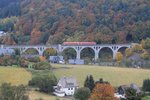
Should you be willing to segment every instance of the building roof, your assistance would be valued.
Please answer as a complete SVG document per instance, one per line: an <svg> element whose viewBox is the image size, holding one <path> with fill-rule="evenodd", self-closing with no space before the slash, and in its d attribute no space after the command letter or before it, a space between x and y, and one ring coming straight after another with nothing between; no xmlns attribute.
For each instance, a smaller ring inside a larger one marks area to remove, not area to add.
<svg viewBox="0 0 150 100"><path fill-rule="evenodd" d="M64 88L77 87L78 87L78 85L76 79L73 77L63 77L59 80L58 85Z"/></svg>
<svg viewBox="0 0 150 100"><path fill-rule="evenodd" d="M120 94L124 94L125 92L128 88L132 88L132 89L136 90L136 93L140 93L141 91L139 87L134 83L133 83L131 84L129 85L131 86L125 85L121 85L118 89L118 93Z"/></svg>
<svg viewBox="0 0 150 100"><path fill-rule="evenodd" d="M138 86L134 83L133 83L129 85L131 86L130 87L134 89L135 91L136 89L136 93L140 93L141 91Z"/></svg>

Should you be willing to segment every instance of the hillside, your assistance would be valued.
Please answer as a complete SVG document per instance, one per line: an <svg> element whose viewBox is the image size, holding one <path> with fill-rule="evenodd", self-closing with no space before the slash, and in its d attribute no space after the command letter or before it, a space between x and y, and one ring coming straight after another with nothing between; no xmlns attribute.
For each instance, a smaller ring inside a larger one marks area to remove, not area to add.
<svg viewBox="0 0 150 100"><path fill-rule="evenodd" d="M138 42L142 39L145 39L146 37L150 37L149 33L150 31L150 1L148 0L12 0L0 0L0 6L1 4L0 10L4 13L0 13L0 30L7 32L8 36L2 39L0 39L0 43L11 44L56 44L61 43L65 41L94 41L98 43L123 43ZM9 3L2 6L5 2L9 2Z"/></svg>

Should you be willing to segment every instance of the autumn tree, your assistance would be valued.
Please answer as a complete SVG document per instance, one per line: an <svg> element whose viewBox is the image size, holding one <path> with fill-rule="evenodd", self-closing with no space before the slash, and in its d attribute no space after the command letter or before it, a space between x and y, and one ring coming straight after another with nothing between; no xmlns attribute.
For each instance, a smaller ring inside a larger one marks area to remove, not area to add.
<svg viewBox="0 0 150 100"><path fill-rule="evenodd" d="M130 57L133 53L131 48L127 48L125 51L125 53L126 57Z"/></svg>
<svg viewBox="0 0 150 100"><path fill-rule="evenodd" d="M134 45L132 49L134 51L132 52L138 53L142 53L143 51L142 45L138 44Z"/></svg>
<svg viewBox="0 0 150 100"><path fill-rule="evenodd" d="M56 50L52 48L49 48L45 50L43 54L47 59L49 56L53 56L57 54L57 51Z"/></svg>
<svg viewBox="0 0 150 100"><path fill-rule="evenodd" d="M150 38L146 38L146 40L142 40L141 43L141 44L144 49L149 49L150 47Z"/></svg>
<svg viewBox="0 0 150 100"><path fill-rule="evenodd" d="M123 56L121 52L117 52L116 56L115 60L116 58L116 61L120 62L123 58Z"/></svg>
<svg viewBox="0 0 150 100"><path fill-rule="evenodd" d="M116 100L116 98L114 96L114 89L110 84L106 84L104 83L102 84L96 84L96 85L93 90L89 100Z"/></svg>
<svg viewBox="0 0 150 100"><path fill-rule="evenodd" d="M149 54L145 49L144 52L140 55L142 59L147 60L149 59Z"/></svg>

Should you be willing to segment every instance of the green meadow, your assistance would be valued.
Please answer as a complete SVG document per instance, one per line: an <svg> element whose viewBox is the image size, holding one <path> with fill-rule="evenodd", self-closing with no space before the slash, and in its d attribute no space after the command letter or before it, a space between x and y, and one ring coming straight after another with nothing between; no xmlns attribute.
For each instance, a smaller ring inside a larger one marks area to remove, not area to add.
<svg viewBox="0 0 150 100"><path fill-rule="evenodd" d="M127 68L113 67L100 66L90 65L59 65L55 64L57 65L53 65L54 69L54 71L53 71L57 78L58 78L66 76L72 76L76 78L79 84L79 86L83 86L86 76L90 74L94 76L95 81L98 80L100 79L98 78L103 78L104 81L106 81L110 82L113 86L126 85L131 85L129 84L134 83L141 87L144 79L149 78L150 78L150 70L144 69Z"/></svg>
<svg viewBox="0 0 150 100"><path fill-rule="evenodd" d="M22 84L27 85L29 80L33 77L32 76L31 73L27 72L26 69L22 68L7 67L0 67L0 84L5 83L3 82L10 83L13 85L17 85Z"/></svg>
<svg viewBox="0 0 150 100"><path fill-rule="evenodd" d="M139 86L141 87L144 79L149 78L150 78L150 70L142 69L127 68L113 67L98 66L90 65L66 65L52 64L53 68L53 71L52 71L56 76L58 79L65 76L72 76L76 78L78 82L80 87L82 87L84 83L86 76L90 74L94 76L95 81L100 79L98 78L103 78L105 82L106 81L110 82L113 86L126 85L130 85L130 83L135 83ZM0 67L0 84L4 83L5 82L10 83L13 85L17 85L22 84L27 85L29 80L31 80L32 76L32 75L30 72L23 68L5 67ZM56 100L56 97L51 95L42 93L35 91L30 91L28 92L30 99L31 100L35 100L41 98L42 98L45 100ZM68 99L60 98L60 100L70 100Z"/></svg>

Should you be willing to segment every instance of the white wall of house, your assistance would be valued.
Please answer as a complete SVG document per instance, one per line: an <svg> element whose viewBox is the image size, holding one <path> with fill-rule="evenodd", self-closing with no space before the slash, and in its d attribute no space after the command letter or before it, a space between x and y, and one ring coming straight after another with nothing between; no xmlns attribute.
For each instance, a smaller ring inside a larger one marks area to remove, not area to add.
<svg viewBox="0 0 150 100"><path fill-rule="evenodd" d="M75 87L70 87L72 88L62 88L62 89L65 93L65 94L69 96L70 95L74 95L75 89Z"/></svg>

